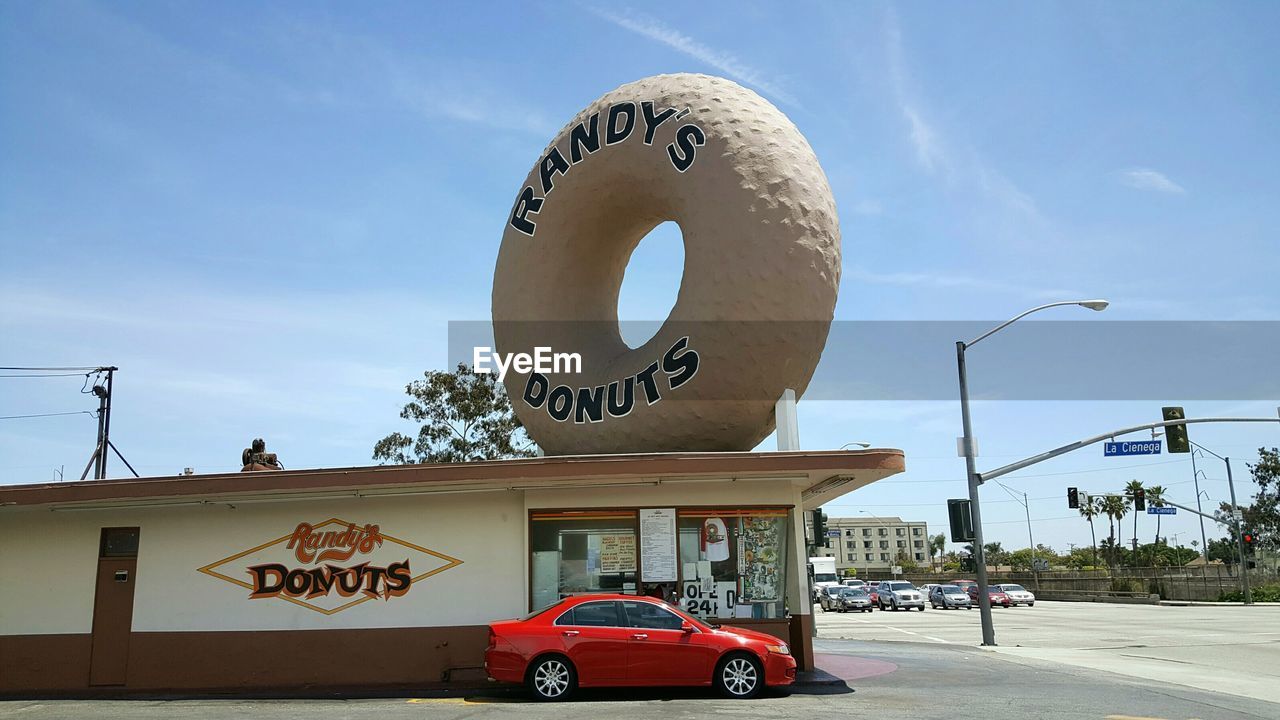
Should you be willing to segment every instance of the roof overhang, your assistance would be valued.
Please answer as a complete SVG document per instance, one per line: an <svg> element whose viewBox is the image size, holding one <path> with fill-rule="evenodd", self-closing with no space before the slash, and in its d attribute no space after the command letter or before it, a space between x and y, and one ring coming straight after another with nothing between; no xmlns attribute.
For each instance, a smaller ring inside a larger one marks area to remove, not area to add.
<svg viewBox="0 0 1280 720"><path fill-rule="evenodd" d="M809 509L905 469L904 454L896 449L872 449L855 451L675 453L547 457L448 464L425 464L218 474L0 486L0 510L45 507L55 510L86 510L204 504L278 502L297 500L595 487L653 485L700 482L789 482L800 490L803 508Z"/></svg>

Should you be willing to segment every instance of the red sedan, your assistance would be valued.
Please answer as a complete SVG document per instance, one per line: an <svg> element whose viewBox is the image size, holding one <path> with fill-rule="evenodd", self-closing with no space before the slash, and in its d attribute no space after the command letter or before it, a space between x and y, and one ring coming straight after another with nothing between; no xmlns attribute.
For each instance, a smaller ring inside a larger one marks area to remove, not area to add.
<svg viewBox="0 0 1280 720"><path fill-rule="evenodd" d="M776 637L745 629L708 625L656 599L629 595L588 595L572 597L524 618L490 623L484 668L494 680L525 684L539 700L562 700L579 687L624 686L714 686L723 694L734 699L756 697L765 686L789 685L795 680L796 664L787 645Z"/></svg>

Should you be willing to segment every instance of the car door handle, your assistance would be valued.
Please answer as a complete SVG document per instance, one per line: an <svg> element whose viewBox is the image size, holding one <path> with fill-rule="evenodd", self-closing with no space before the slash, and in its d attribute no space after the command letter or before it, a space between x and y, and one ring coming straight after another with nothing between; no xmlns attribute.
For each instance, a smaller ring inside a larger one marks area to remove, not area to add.
<svg viewBox="0 0 1280 720"><path fill-rule="evenodd" d="M572 630L567 630L562 632L563 637L576 637L580 635L580 631Z"/></svg>
<svg viewBox="0 0 1280 720"><path fill-rule="evenodd" d="M648 639L649 635L642 633L637 633L632 635L632 639L639 640L644 640Z"/></svg>

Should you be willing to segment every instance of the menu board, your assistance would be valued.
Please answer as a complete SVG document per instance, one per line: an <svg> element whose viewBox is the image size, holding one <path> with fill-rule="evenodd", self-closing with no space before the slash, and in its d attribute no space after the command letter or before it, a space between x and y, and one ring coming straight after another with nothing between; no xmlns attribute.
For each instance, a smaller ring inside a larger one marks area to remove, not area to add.
<svg viewBox="0 0 1280 720"><path fill-rule="evenodd" d="M673 582L677 580L677 529L675 509L641 509L639 513L640 541L642 552L641 579L646 582Z"/></svg>
<svg viewBox="0 0 1280 720"><path fill-rule="evenodd" d="M635 536L631 534L608 534L600 536L599 565L599 573L619 573L634 572L636 567L636 553Z"/></svg>

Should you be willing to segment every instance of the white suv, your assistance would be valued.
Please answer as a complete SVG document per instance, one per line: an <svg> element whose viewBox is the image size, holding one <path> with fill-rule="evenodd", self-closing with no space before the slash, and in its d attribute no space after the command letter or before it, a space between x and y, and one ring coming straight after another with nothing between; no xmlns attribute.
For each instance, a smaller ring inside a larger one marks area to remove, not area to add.
<svg viewBox="0 0 1280 720"><path fill-rule="evenodd" d="M888 609L897 610L901 608L918 608L922 613L925 609L925 597L917 588L907 581L881 581L877 589L879 609L883 610Z"/></svg>

